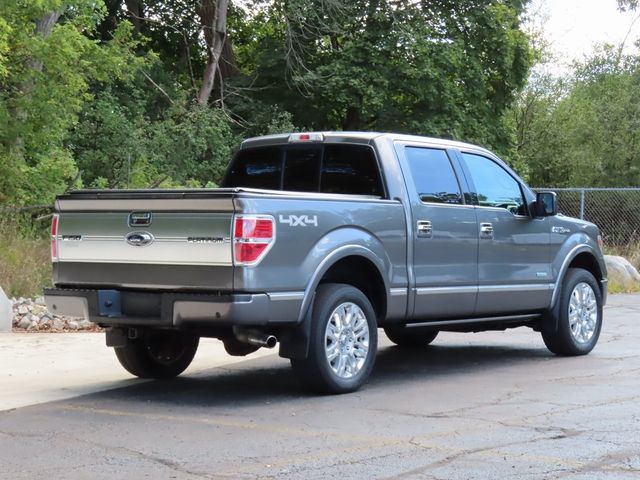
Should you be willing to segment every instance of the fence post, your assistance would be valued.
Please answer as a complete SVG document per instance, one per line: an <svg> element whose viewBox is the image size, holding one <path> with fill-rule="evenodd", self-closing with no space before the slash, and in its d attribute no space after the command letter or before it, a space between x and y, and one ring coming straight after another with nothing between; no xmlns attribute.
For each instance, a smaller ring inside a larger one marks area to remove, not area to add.
<svg viewBox="0 0 640 480"><path fill-rule="evenodd" d="M585 197L585 190L584 188L580 190L580 219L583 220L584 220Z"/></svg>

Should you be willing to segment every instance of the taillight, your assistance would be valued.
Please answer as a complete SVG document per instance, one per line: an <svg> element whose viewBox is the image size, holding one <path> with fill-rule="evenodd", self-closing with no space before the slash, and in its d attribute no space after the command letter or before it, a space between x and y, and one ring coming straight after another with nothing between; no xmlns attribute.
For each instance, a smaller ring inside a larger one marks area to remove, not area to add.
<svg viewBox="0 0 640 480"><path fill-rule="evenodd" d="M275 221L273 217L268 215L236 215L234 221L233 237L234 261L234 265L255 265L261 261L271 247L275 240Z"/></svg>
<svg viewBox="0 0 640 480"><path fill-rule="evenodd" d="M55 263L58 259L57 236L58 232L59 214L54 214L52 218L51 229L51 258Z"/></svg>
<svg viewBox="0 0 640 480"><path fill-rule="evenodd" d="M604 244L603 239L601 235L598 235L597 238L597 242L600 249L601 250L603 250L604 246Z"/></svg>

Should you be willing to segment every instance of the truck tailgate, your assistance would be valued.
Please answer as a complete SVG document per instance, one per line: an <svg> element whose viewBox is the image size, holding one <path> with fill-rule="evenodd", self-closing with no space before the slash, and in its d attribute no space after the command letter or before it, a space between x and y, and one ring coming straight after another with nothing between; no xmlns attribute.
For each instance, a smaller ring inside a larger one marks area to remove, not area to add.
<svg viewBox="0 0 640 480"><path fill-rule="evenodd" d="M58 260L54 264L54 279L56 284L113 286L114 287L231 290L233 277L231 234L233 211L233 192L224 190L210 191L79 191L59 198L56 205L59 216L56 239Z"/></svg>

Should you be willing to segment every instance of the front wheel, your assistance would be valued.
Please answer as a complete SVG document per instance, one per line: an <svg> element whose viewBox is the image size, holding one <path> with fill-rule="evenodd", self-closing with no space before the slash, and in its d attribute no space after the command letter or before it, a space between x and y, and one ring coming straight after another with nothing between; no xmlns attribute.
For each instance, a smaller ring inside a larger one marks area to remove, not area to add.
<svg viewBox="0 0 640 480"><path fill-rule="evenodd" d="M125 346L115 348L115 353L122 366L130 373L141 378L151 378L160 379L177 377L191 364L197 350L199 342L199 337L181 332L157 330L145 332L137 339L129 340Z"/></svg>
<svg viewBox="0 0 640 480"><path fill-rule="evenodd" d="M324 284L319 286L314 299L311 321L309 353L306 359L291 359L292 367L299 380L317 392L340 394L354 391L361 387L370 375L374 364L377 346L377 325L375 313L368 298L359 290L349 285L339 284Z"/></svg>
<svg viewBox="0 0 640 480"><path fill-rule="evenodd" d="M545 344L550 351L558 355L573 356L588 354L596 345L601 331L603 314L602 295L596 280L590 272L582 269L569 269L563 282L559 302L553 313L557 322L557 327L556 331L542 332L542 336Z"/></svg>

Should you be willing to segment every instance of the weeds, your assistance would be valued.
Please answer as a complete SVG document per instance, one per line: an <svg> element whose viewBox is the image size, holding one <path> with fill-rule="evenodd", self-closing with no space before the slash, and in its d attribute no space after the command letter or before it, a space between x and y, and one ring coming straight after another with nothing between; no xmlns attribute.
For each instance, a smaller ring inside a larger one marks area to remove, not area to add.
<svg viewBox="0 0 640 480"><path fill-rule="evenodd" d="M9 297L29 297L42 295L42 289L51 284L50 243L48 236L49 223L47 218L36 218L18 213L10 213L0 211L0 285Z"/></svg>

